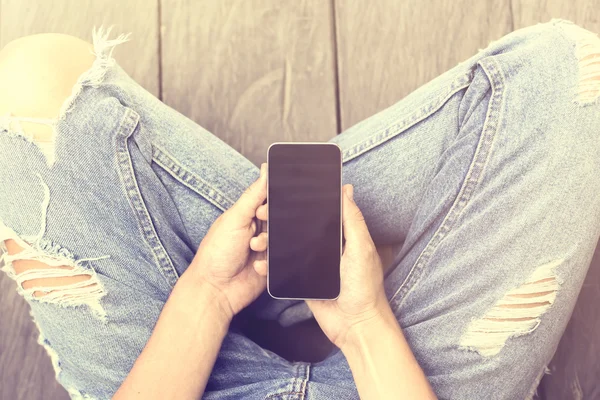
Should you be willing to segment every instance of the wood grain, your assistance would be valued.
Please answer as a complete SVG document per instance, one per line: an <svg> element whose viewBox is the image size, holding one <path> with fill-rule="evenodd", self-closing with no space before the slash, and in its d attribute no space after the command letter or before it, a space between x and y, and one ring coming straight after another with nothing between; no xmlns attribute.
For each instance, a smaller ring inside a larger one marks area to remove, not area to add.
<svg viewBox="0 0 600 400"><path fill-rule="evenodd" d="M546 22L553 18L558 18L570 20L583 27L596 33L600 32L600 0L582 0L568 1L546 0L512 0L513 16L514 24L516 29L542 22Z"/></svg>
<svg viewBox="0 0 600 400"><path fill-rule="evenodd" d="M335 16L337 35L337 54L338 58L341 125L345 129L396 102L420 86L474 54L481 48L512 30L510 6L509 0L469 1L465 0L449 1L432 0L416 1L353 1L335 0Z"/></svg>
<svg viewBox="0 0 600 400"><path fill-rule="evenodd" d="M99 27L102 23L106 27L114 25L110 38L114 38L121 33L131 32L130 41L116 47L113 56L117 61L134 79L155 96L159 96L158 16L158 1L134 0L121 1L115 0L74 0L0 0L0 45L3 46L11 40L28 35L48 32L69 34L91 42L93 26Z"/></svg>
<svg viewBox="0 0 600 400"><path fill-rule="evenodd" d="M391 0L356 1L338 0L255 0L251 2L238 0L182 0L102 0L0 0L0 46L24 35L46 32L67 33L91 41L92 26L114 24L113 33L132 32L131 41L117 47L114 56L123 68L145 88L171 106L213 132L257 164L265 159L267 145L276 140L324 140L394 103L418 87L512 30L554 18L569 19L595 32L600 32L600 0L490 0L477 2L462 0L395 1ZM50 361L43 348L37 344L37 330L29 315L29 305L16 293L13 281L0 273L0 399L67 399L66 393L55 380ZM600 255L597 251L580 299L559 350L570 374L558 372L556 359L551 366L562 381L543 379L542 391L548 399L567 398L579 358L569 357L578 343L576 333L582 331L597 337L599 316L591 317L600 298ZM395 250L391 245L379 248L386 268L390 265ZM335 110L339 107L340 121L338 127ZM339 102L336 98L336 84L339 88ZM579 345L580 355L587 350Z"/></svg>
<svg viewBox="0 0 600 400"><path fill-rule="evenodd" d="M212 132L256 164L265 161L267 146L276 141L326 141L336 134L333 34L331 2L319 0L283 1L273 0L238 1L234 0L214 1L184 1L162 0L162 41L163 101Z"/></svg>

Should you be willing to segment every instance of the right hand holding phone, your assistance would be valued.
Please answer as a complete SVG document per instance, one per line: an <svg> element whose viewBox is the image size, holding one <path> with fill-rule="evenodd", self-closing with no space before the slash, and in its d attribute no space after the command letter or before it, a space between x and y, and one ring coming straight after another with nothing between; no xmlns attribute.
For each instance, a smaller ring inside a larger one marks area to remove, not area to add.
<svg viewBox="0 0 600 400"><path fill-rule="evenodd" d="M353 199L353 186L348 184L343 186L342 214L343 226L343 233L346 241L341 261L341 289L339 297L335 300L306 300L309 306L321 328L330 340L339 348L343 347L351 330L374 319L381 317L389 307L383 285L383 273L381 261L369 232L362 213Z"/></svg>

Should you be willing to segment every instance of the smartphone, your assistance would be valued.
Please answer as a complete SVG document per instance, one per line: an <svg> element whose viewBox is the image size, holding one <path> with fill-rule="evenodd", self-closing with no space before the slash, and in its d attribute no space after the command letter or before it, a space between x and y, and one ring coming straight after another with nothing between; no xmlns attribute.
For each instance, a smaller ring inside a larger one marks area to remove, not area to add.
<svg viewBox="0 0 600 400"><path fill-rule="evenodd" d="M268 149L267 194L268 213L267 226L268 237L267 258L267 290L272 297L278 299L337 299L340 291L340 264L342 249L342 211L341 207L342 159L340 147L333 143L318 143L304 142L290 143L281 142L272 144Z"/></svg>

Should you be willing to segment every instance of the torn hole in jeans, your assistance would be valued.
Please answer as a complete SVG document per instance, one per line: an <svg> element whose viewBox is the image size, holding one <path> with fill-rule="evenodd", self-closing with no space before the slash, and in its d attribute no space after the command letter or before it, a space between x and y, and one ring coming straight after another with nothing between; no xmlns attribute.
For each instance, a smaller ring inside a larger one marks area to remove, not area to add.
<svg viewBox="0 0 600 400"><path fill-rule="evenodd" d="M46 228L46 219L50 196L49 187L43 182L41 175L37 174L42 182L45 195L42 204L42 215L41 228L36 236L20 236L0 219L0 270L4 271L10 278L16 281L18 293L28 300L57 305L63 307L88 306L94 315L102 320L106 320L106 314L99 300L107 294L94 269L88 266L84 266L84 262L109 258L108 255L99 257L79 259L77 261L71 252L43 238Z"/></svg>
<svg viewBox="0 0 600 400"><path fill-rule="evenodd" d="M569 21L563 20L555 20L569 38L575 42L575 56L578 61L578 85L574 102L579 105L586 105L595 104L600 97L600 39L596 34L585 29Z"/></svg>
<svg viewBox="0 0 600 400"><path fill-rule="evenodd" d="M480 318L471 321L460 341L460 347L477 352L484 356L493 356L499 353L509 338L526 335L534 331L540 324L542 315L549 310L556 298L559 287L558 280L553 270L565 260L560 259L538 266L524 284L510 291Z"/></svg>

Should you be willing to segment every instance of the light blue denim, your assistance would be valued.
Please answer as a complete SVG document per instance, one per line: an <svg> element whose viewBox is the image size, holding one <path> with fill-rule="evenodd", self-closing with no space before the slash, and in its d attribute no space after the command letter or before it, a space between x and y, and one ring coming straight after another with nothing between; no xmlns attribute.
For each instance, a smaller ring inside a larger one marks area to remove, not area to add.
<svg viewBox="0 0 600 400"><path fill-rule="evenodd" d="M376 243L403 244L385 281L386 294L413 351L439 399L522 399L532 396L568 322L600 234L600 123L598 65L588 61L600 52L598 37L567 21L556 20L512 32L425 85L396 104L331 139L343 148L343 182L355 185L355 197ZM31 257L52 265L70 265L77 274L88 274L90 280L35 298L32 293L42 287L19 291L31 305L32 314L41 331L40 342L50 353L59 381L74 398L108 399L119 388L144 346L177 278L185 271L208 228L260 174L258 168L218 138L154 97L129 77L111 57L112 47L123 40L108 43L104 34L94 32L97 62L80 80L58 119L45 122L55 127L55 144L39 146L19 126L19 118L4 115L0 135L0 234L5 272L19 282L36 277L15 275L12 260ZM203 398L210 399L357 399L358 395L349 366L340 350L318 363L289 362L232 330L225 338ZM289 325L311 317L304 302L273 300L265 292L247 311ZM8 256L3 240L14 239L29 253Z"/></svg>

